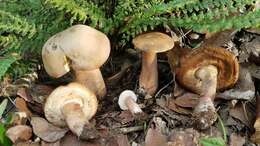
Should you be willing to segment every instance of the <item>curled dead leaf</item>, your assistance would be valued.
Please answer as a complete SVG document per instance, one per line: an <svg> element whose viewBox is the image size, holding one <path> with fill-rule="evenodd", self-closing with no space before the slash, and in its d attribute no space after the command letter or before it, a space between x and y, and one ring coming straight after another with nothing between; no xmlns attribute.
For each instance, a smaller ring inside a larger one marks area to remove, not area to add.
<svg viewBox="0 0 260 146"><path fill-rule="evenodd" d="M19 125L12 127L7 130L6 134L10 139L13 143L15 143L19 141L26 141L30 139L32 135L32 128L28 126L24 125Z"/></svg>
<svg viewBox="0 0 260 146"><path fill-rule="evenodd" d="M68 129L63 129L55 126L49 123L44 119L39 117L32 117L31 120L31 126L32 124L34 134L41 138L42 139L47 142L54 142L62 138L68 131Z"/></svg>
<svg viewBox="0 0 260 146"><path fill-rule="evenodd" d="M197 94L186 92L188 93L183 94L183 95L176 98L174 102L175 102L175 104L182 107L193 108L198 104L199 99L199 95Z"/></svg>
<svg viewBox="0 0 260 146"><path fill-rule="evenodd" d="M25 100L22 98L17 97L15 101L15 105L17 109L21 112L25 112L29 118L30 116L31 118L32 113L31 112L28 108Z"/></svg>

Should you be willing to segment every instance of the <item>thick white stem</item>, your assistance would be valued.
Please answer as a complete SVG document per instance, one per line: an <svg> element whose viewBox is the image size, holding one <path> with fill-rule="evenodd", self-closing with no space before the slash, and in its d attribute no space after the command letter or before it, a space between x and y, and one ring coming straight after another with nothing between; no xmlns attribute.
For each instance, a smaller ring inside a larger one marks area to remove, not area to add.
<svg viewBox="0 0 260 146"><path fill-rule="evenodd" d="M125 100L127 101L125 101L128 108L130 112L134 115L140 113L142 113L143 112L137 103L130 97Z"/></svg>
<svg viewBox="0 0 260 146"><path fill-rule="evenodd" d="M68 102L63 105L62 110L61 108L63 115L64 113L65 120L70 130L78 136L80 136L83 130L85 124L88 123L88 122L82 110L82 105L79 103L75 102L71 101L73 102Z"/></svg>
<svg viewBox="0 0 260 146"><path fill-rule="evenodd" d="M82 84L88 88L95 93L96 96L100 98L104 97L106 93L106 87L101 73L100 69L97 69L88 71L84 70L80 70L82 71L75 70L76 77L76 81Z"/></svg>

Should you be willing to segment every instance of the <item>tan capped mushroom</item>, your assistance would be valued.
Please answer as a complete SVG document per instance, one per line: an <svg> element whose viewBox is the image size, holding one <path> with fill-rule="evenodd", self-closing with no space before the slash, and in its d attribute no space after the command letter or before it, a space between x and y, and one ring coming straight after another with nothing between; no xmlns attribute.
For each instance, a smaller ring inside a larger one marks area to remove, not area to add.
<svg viewBox="0 0 260 146"><path fill-rule="evenodd" d="M142 34L133 39L132 43L134 44L135 48L140 49L142 52L142 66L141 73L139 79L139 88L144 90L144 91L150 95L152 95L156 92L158 85L158 78L157 61L157 57L156 53L164 52L169 50L173 48L174 44L174 40L169 36L163 33L157 32L150 32L152 33L148 33Z"/></svg>
<svg viewBox="0 0 260 146"><path fill-rule="evenodd" d="M79 136L81 135L83 128L85 124L88 124L88 122L95 114L97 110L98 104L96 96L92 91L82 85L78 83L71 83L66 86L61 86L55 89L49 96L46 101L44 108L45 117L46 117L48 121L57 126L63 127L68 126L72 132Z"/></svg>
<svg viewBox="0 0 260 146"><path fill-rule="evenodd" d="M56 34L47 40L43 47L42 52L42 57L44 66L47 73L54 78L58 78L70 71L70 67L74 70L76 77L76 81L83 84L90 89L99 97L103 97L106 93L106 89L104 81L101 73L99 68L101 67L108 58L110 53L110 42L107 36L101 32L95 29L85 25L75 25L61 32Z"/></svg>
<svg viewBox="0 0 260 146"><path fill-rule="evenodd" d="M194 92L201 95L198 105L195 107L193 115L195 120L195 125L200 129L204 129L208 127L214 123L217 118L215 108L213 103L215 96L217 90L222 90L230 87L234 85L238 79L239 73L239 66L237 58L233 54L226 50L222 48L200 48L195 50L188 53L181 57L180 62L180 67L176 69L176 76L178 81L181 85Z"/></svg>

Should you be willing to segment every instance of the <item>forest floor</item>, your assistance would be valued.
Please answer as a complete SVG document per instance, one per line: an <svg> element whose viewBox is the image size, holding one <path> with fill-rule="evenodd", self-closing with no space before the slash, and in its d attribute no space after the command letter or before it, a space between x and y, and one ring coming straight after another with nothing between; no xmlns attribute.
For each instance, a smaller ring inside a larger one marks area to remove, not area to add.
<svg viewBox="0 0 260 146"><path fill-rule="evenodd" d="M167 53L158 54L159 87L153 97L148 97L136 92L138 88L139 76L141 68L141 53L132 48L121 51L112 52L108 61L101 69L104 77L107 89L107 95L99 100L98 112L90 122L97 131L89 133L88 131L79 137L74 136L70 131L56 127L47 122L44 117L43 106L45 100L54 88L61 85L65 85L73 80L73 75L70 73L63 77L58 79L51 78L46 74L42 65L39 67L39 71L13 82L7 77L1 84L1 96L8 97L9 103L3 115L5 120L12 112L13 118L8 127L13 127L16 125L27 125L33 129L31 136L25 140L23 138L17 139L15 145L20 146L90 146L140 146L144 145L148 146L194 146L198 145L209 146L221 146L225 145L236 146L255 146L255 144L249 139L254 132L254 123L256 112L256 96L258 95L260 74L260 59L257 58L260 53L260 32L243 31L230 33L227 39L232 40L224 43L232 42L231 51L236 53L239 58L240 64L249 71L251 75L248 87L257 95L249 99L236 99L236 95L232 94L236 91L242 94L244 90L241 89L241 85L235 85L232 89L228 89L229 93L226 97L218 98L214 101L218 116L217 121L209 128L205 130L199 130L195 129L191 117L193 108L198 101L198 96L184 89L175 81L174 72L172 72L167 58ZM138 103L147 116L136 120L129 111L122 111L118 105L118 98L121 92L127 89L135 91L138 95ZM191 33L187 33L187 36L182 39L185 46L193 46L203 41L203 35L199 34L199 38L193 39ZM22 135L31 135L25 131L15 136L20 137ZM23 129L16 128L16 133Z"/></svg>

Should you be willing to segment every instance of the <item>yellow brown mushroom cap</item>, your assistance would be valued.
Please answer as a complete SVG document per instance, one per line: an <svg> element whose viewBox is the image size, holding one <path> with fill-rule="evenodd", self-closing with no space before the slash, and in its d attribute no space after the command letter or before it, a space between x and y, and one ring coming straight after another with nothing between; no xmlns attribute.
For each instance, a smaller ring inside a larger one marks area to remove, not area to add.
<svg viewBox="0 0 260 146"><path fill-rule="evenodd" d="M195 74L198 69L204 66L211 65L215 66L218 70L217 81L217 90L222 90L230 87L234 85L238 79L239 73L239 65L236 57L230 52L222 48L200 48L195 50L188 53L181 57L180 62L180 67L176 69L176 76L179 83L188 89L198 94L201 94L202 90L202 85L201 81L197 78L196 78Z"/></svg>
<svg viewBox="0 0 260 146"><path fill-rule="evenodd" d="M163 33L159 32L152 32L148 33L142 34L133 39L133 43L135 47L136 48L142 51L153 52L158 53L167 51L173 48L174 46L174 40L169 36Z"/></svg>
<svg viewBox="0 0 260 146"><path fill-rule="evenodd" d="M95 114L97 110L98 104L97 98L96 97L94 93L87 88L82 85L78 83L71 83L66 86L61 86L55 89L49 96L46 101L44 108L45 117L47 118L49 122L53 123L55 125L64 127L66 125L65 118L65 117L62 112L62 108L66 103L71 102L75 102L80 104L85 117L81 117L83 118L87 118L85 119L88 120L92 118Z"/></svg>

